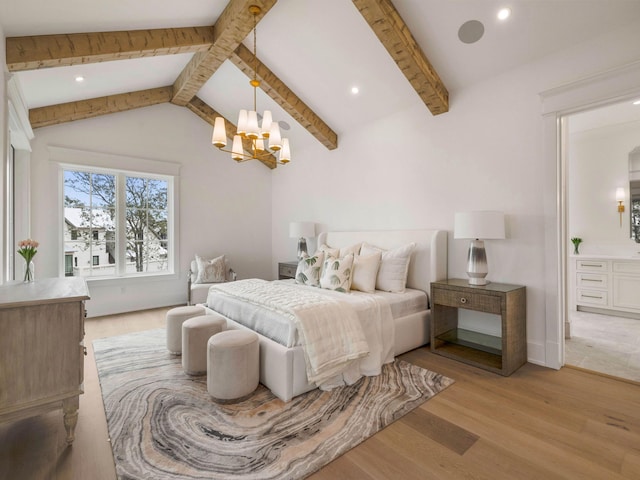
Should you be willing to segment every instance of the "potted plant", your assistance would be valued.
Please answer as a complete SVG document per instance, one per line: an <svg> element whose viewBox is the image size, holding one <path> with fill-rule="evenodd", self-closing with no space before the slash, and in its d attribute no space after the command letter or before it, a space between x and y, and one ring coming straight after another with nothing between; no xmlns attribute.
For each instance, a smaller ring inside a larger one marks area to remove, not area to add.
<svg viewBox="0 0 640 480"><path fill-rule="evenodd" d="M578 237L574 237L570 239L574 246L574 254L577 255L579 254L579 246L581 242L582 244L582 239Z"/></svg>

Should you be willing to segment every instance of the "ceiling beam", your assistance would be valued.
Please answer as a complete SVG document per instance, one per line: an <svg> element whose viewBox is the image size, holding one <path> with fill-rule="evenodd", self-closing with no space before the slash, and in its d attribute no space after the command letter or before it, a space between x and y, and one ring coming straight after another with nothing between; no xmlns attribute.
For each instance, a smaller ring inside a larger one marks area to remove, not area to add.
<svg viewBox="0 0 640 480"><path fill-rule="evenodd" d="M256 5L261 8L261 12L255 16L258 23L278 0L230 0L225 9L219 17L214 26L214 38L213 45L205 52L196 53L177 78L174 84L174 96L171 103L183 106L187 104L197 93L200 89L254 28L254 15L248 11L251 5Z"/></svg>
<svg viewBox="0 0 640 480"><path fill-rule="evenodd" d="M449 111L448 91L435 70L419 46L405 23L390 0L353 0L354 4L397 64L400 69L434 116Z"/></svg>
<svg viewBox="0 0 640 480"><path fill-rule="evenodd" d="M251 51L242 44L239 44L230 57L231 62L252 79L256 67L256 76L260 82L260 88L315 137L326 147L330 150L337 148L337 134L316 114L267 67L255 57Z"/></svg>
<svg viewBox="0 0 640 480"><path fill-rule="evenodd" d="M32 109L29 112L29 117L32 128L37 128L90 118L110 113L114 113L163 103L170 102L172 95L172 86L163 87L120 94L101 97Z"/></svg>
<svg viewBox="0 0 640 480"><path fill-rule="evenodd" d="M6 37L6 58L8 69L12 72L51 67L68 66L72 65L171 54L200 52L209 50L215 37L213 27L202 27L172 28L159 29L68 34L15 37Z"/></svg>
<svg viewBox="0 0 640 480"><path fill-rule="evenodd" d="M221 115L202 100L196 96L189 101L186 106L188 109L213 126L215 122L215 117L223 117ZM238 127L225 118L226 137L232 141ZM276 168L276 159L272 154L259 159L263 164L272 169ZM247 155L252 155L252 145L251 141L247 139L243 139L243 148Z"/></svg>

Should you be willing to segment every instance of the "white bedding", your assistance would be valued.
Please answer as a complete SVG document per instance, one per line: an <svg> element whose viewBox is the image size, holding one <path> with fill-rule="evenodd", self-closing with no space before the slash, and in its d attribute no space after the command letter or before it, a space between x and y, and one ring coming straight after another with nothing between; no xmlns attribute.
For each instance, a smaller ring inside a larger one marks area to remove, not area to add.
<svg viewBox="0 0 640 480"><path fill-rule="evenodd" d="M348 295L338 292L287 283L252 279L212 286L207 299L207 307L288 347L302 345L305 351L308 379L323 388L352 383L363 375L378 375L382 365L393 360L394 330L390 304L381 296L372 294Z"/></svg>

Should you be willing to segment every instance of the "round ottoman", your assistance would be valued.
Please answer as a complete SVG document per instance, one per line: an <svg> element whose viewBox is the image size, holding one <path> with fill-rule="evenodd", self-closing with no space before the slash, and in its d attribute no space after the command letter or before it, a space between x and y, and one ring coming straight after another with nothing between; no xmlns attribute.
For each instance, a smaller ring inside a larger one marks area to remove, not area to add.
<svg viewBox="0 0 640 480"><path fill-rule="evenodd" d="M169 352L178 355L182 354L182 342L181 338L182 328L182 323L190 318L205 314L205 308L201 306L185 306L183 307L177 307L172 309L167 312L166 319L167 348Z"/></svg>
<svg viewBox="0 0 640 480"><path fill-rule="evenodd" d="M246 330L226 330L211 337L208 342L207 355L207 388L210 395L219 400L228 400L237 399L249 395L257 388L259 381L259 342L257 333Z"/></svg>
<svg viewBox="0 0 640 480"><path fill-rule="evenodd" d="M190 375L206 374L207 366L207 345L210 337L226 329L226 319L217 314L210 314L193 317L182 323L182 364L184 372Z"/></svg>

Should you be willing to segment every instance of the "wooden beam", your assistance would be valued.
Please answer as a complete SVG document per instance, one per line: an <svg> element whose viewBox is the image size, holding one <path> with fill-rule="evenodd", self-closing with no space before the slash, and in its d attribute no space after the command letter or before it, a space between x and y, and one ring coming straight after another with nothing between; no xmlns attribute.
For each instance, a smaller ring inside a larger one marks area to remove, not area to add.
<svg viewBox="0 0 640 480"><path fill-rule="evenodd" d="M174 96L171 103L183 106L187 104L197 93L200 89L252 30L254 26L254 15L249 12L249 6L254 5L260 6L261 12L255 17L258 23L278 0L231 0L214 25L214 41L212 46L205 52L196 53L177 78L174 84Z"/></svg>
<svg viewBox="0 0 640 480"><path fill-rule="evenodd" d="M447 112L449 108L448 92L442 81L415 40L409 29L390 0L352 0L355 5L411 84L433 115Z"/></svg>
<svg viewBox="0 0 640 480"><path fill-rule="evenodd" d="M337 134L267 67L255 57L251 51L241 43L231 55L230 60L249 77L252 78L257 59L256 76L261 83L260 88L266 93L300 124L305 128L325 146L330 150L337 148Z"/></svg>
<svg viewBox="0 0 640 480"><path fill-rule="evenodd" d="M90 118L110 113L120 112L162 103L170 102L172 95L172 86L163 87L95 98L32 109L29 112L29 118L33 129L37 128Z"/></svg>
<svg viewBox="0 0 640 480"><path fill-rule="evenodd" d="M173 28L144 30L67 34L20 37L7 37L6 42L6 57L8 69L12 71L19 71L50 67L66 66L80 64L161 55L207 51L213 43L214 37L213 27L203 27Z"/></svg>
<svg viewBox="0 0 640 480"><path fill-rule="evenodd" d="M215 117L223 117L221 115L202 100L196 96L189 101L186 106L188 109L213 126L215 122ZM228 139L233 140L237 127L225 117L226 134ZM262 163L271 169L276 168L276 158L272 155L267 156L267 157L259 159ZM243 148L248 155L252 155L252 145L250 140L246 139L243 142Z"/></svg>

